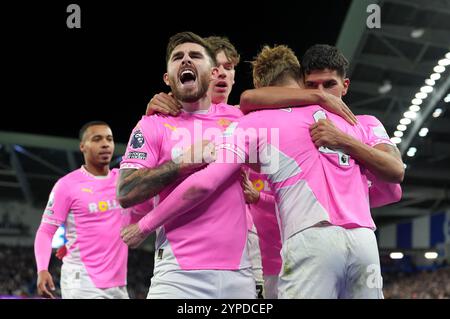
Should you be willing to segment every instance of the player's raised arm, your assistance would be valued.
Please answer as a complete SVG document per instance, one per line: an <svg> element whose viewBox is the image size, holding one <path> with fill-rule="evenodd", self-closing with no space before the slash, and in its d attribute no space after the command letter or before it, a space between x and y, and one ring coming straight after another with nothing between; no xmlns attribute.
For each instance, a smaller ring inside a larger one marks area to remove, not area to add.
<svg viewBox="0 0 450 319"><path fill-rule="evenodd" d="M355 124L357 121L355 116L344 102L339 98L333 95L318 89L309 89L282 87L263 87L255 89L247 90L242 93L240 99L240 108L243 113L246 114L253 111L265 109L283 108L297 106L304 106L316 104L321 106L326 110L339 115L351 124Z"/></svg>

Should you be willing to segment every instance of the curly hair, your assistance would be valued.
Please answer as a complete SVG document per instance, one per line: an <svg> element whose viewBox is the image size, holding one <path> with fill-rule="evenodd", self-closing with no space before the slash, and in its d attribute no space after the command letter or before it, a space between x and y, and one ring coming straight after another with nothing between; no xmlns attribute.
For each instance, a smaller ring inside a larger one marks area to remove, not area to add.
<svg viewBox="0 0 450 319"><path fill-rule="evenodd" d="M292 77L295 81L300 81L302 78L301 68L300 63L292 49L284 45L279 45L272 48L265 45L261 51L252 63L253 69L253 81L255 88L282 84L287 78Z"/></svg>

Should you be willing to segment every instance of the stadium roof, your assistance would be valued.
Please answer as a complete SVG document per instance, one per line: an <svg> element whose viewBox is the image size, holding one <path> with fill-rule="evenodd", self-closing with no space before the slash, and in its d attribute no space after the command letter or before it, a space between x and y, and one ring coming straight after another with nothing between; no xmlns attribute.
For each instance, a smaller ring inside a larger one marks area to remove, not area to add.
<svg viewBox="0 0 450 319"><path fill-rule="evenodd" d="M350 90L345 100L355 113L376 115L384 124L392 137L401 119L409 109L416 94L425 86L435 68L450 50L450 0L354 0L349 8L336 44L350 60ZM125 64L115 63L121 56L113 56L115 46L107 47L110 54L96 52L105 42L121 36L128 39L128 35L118 32L124 25L108 26L116 30L109 35L101 28L96 31L91 20L89 29L94 36L87 40L78 34L65 30L46 40L52 43L58 42L58 48L51 51L64 53L60 46L69 50L70 41L78 40L73 47L75 68L83 71L74 74L80 86L70 86L68 81L51 82L55 89L50 95L33 81L33 97L42 91L47 105L53 103L56 108L43 111L56 115L61 114L60 101L70 93L72 98L65 100L65 106L69 111L79 105L74 113L86 114L98 110L105 114L113 112L117 105L110 102L117 100L122 107L115 116L120 125L111 122L112 126L130 133L132 125L120 123L125 117L134 117L129 121L135 124L141 111L132 108L136 105L145 106L148 96L143 96L140 101L133 104L127 101L134 95L142 96L141 91L125 90L119 80L117 86L111 86L117 77L130 82L135 73L140 74L139 80L147 95L152 93L152 85L141 80L155 66L142 64L142 58L152 51L143 46L132 46L140 41L124 40L123 51L128 53ZM449 205L448 187L450 183L450 115L447 109L449 104L444 101L450 92L450 66L446 66L440 77L420 105L420 111L414 112L416 117L406 128L399 147L407 165L403 200L396 205L374 210L377 223L381 224L431 213L443 206ZM81 165L82 159L76 139L54 137L32 134L0 132L0 196L7 199L25 200L38 206L44 205L47 200L49 191L57 178ZM290 44L301 55L303 47L295 47L294 43L318 41L319 34L313 32L311 40L302 32L288 32L292 42L287 38L287 33L278 32L273 23L274 30L255 33L253 29L238 30L247 36L230 38L240 42L238 48L257 37L261 46L266 40L263 35L274 37L273 41ZM87 70L80 67L84 51L79 47L86 42L97 66L92 73L115 79L104 86L100 86L104 79L96 76L81 80ZM57 79L65 75L45 68L46 64L39 64L40 59L49 63L53 55L38 50L34 53L38 59L31 59L30 65L43 67L32 70L36 81L44 69ZM381 28L370 29L366 26L367 6L374 3L379 5L381 10ZM49 121L35 124L36 129L51 131L62 127L71 136L73 128L78 128L84 120L71 125ZM116 145L115 165L124 150L124 144ZM258 47L250 46L251 53L245 54L246 58L251 58ZM281 24L292 26L294 19L289 18ZM419 135L424 127L429 131L424 138ZM307 20L310 15L315 19L310 8L307 16L299 16ZM46 30L50 32L55 29L52 23ZM96 35L105 37L96 48L99 41ZM35 29L26 27L24 35ZM319 24L317 32L326 30ZM44 41L39 37L35 36L34 41ZM100 67L102 61L107 61L106 66ZM68 86L56 87L58 82ZM105 112L101 105L111 108ZM416 147L416 153L411 151L411 147ZM103 19L97 23L103 27ZM81 95L87 99L77 100ZM163 50L156 53L163 56ZM168 39L164 33L164 43ZM132 60L131 53L137 57ZM228 34L224 31L216 34Z"/></svg>
<svg viewBox="0 0 450 319"><path fill-rule="evenodd" d="M6 132L0 131L0 198L6 200L10 200L14 199L20 201L25 200L28 204L42 207L47 201L51 188L58 178L81 166L84 161L79 150L79 141L75 139L30 134ZM116 144L114 156L111 167L117 166L125 150L125 145L121 144Z"/></svg>
<svg viewBox="0 0 450 319"><path fill-rule="evenodd" d="M448 63L450 48L450 1L446 0L423 1L419 0L363 0L352 2L338 39L337 45L350 60L350 74L351 82L349 92L345 100L356 114L369 114L377 116L385 126L390 136L403 135L398 145L407 166L405 180L403 184L403 199L400 203L384 208L373 210L378 223L385 223L430 213L449 204L450 166L450 115L448 110L450 87L450 65L442 73L442 68L435 69L439 64L444 67ZM368 16L367 6L375 2L380 6L381 20L380 28L368 28L365 23ZM398 128L401 119L406 117L415 117L410 124ZM429 76L434 73L440 74L439 80L431 81ZM418 95L420 101L413 101L419 92L427 94ZM401 134L394 132L406 128ZM412 105L413 112L407 113Z"/></svg>

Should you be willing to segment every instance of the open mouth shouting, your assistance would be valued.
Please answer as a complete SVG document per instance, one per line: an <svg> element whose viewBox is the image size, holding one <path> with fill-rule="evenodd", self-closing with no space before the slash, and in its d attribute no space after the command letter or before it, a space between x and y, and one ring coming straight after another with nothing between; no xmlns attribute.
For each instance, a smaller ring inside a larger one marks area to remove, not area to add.
<svg viewBox="0 0 450 319"><path fill-rule="evenodd" d="M183 67L185 68L181 68L178 77L182 87L191 87L195 86L197 78L197 75L194 68L188 67Z"/></svg>

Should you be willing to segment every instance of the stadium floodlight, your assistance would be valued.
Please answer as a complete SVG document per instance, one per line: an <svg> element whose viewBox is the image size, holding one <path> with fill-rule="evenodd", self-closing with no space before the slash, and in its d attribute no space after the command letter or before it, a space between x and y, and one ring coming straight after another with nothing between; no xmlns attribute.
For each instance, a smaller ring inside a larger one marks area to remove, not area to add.
<svg viewBox="0 0 450 319"><path fill-rule="evenodd" d="M421 28L416 28L411 31L410 36L415 39L417 39L421 37L422 37L425 32L425 29Z"/></svg>
<svg viewBox="0 0 450 319"><path fill-rule="evenodd" d="M400 124L397 126L397 130L400 131L406 131L407 127L406 125Z"/></svg>
<svg viewBox="0 0 450 319"><path fill-rule="evenodd" d="M417 105L421 105L423 101L421 100L423 99L415 98L413 99L412 99L411 103Z"/></svg>
<svg viewBox="0 0 450 319"><path fill-rule="evenodd" d="M404 169L406 170L408 166L406 163L403 163Z"/></svg>
<svg viewBox="0 0 450 319"><path fill-rule="evenodd" d="M430 79L434 81L436 81L440 79L441 77L442 76L438 73L434 73L430 75Z"/></svg>
<svg viewBox="0 0 450 319"><path fill-rule="evenodd" d="M403 253L399 252L394 252L390 253L390 258L393 259L402 259L404 257Z"/></svg>
<svg viewBox="0 0 450 319"><path fill-rule="evenodd" d="M443 67L450 65L450 59L445 58L440 60L439 59L438 64L440 66L445 66Z"/></svg>
<svg viewBox="0 0 450 319"><path fill-rule="evenodd" d="M433 87L431 86L425 86L421 87L420 91L423 93L426 93L427 94L432 92L433 91Z"/></svg>
<svg viewBox="0 0 450 319"><path fill-rule="evenodd" d="M392 85L390 81L389 80L385 80L382 85L378 88L378 92L381 94L385 94L391 91L392 89Z"/></svg>
<svg viewBox="0 0 450 319"><path fill-rule="evenodd" d="M446 103L450 103L450 94L446 94L448 95L444 98L444 102Z"/></svg>
<svg viewBox="0 0 450 319"><path fill-rule="evenodd" d="M400 144L402 140L401 138L397 137L393 137L389 140L395 144Z"/></svg>
<svg viewBox="0 0 450 319"><path fill-rule="evenodd" d="M421 128L421 129L418 134L419 134L420 137L426 137L429 131L429 129L424 127L425 128Z"/></svg>
<svg viewBox="0 0 450 319"><path fill-rule="evenodd" d="M411 105L409 108L409 110L413 112L417 112L420 111L421 107L420 109L420 106L416 105Z"/></svg>
<svg viewBox="0 0 450 319"><path fill-rule="evenodd" d="M450 52L447 52L445 56L446 59L450 59Z"/></svg>
<svg viewBox="0 0 450 319"><path fill-rule="evenodd" d="M429 86L434 86L435 85L435 81L431 79L427 79L426 81L425 79L425 83Z"/></svg>
<svg viewBox="0 0 450 319"><path fill-rule="evenodd" d="M434 67L433 71L437 73L442 73L447 69L444 66L438 65Z"/></svg>
<svg viewBox="0 0 450 319"><path fill-rule="evenodd" d="M404 113L404 116L405 118L414 119L417 117L417 113L412 111L408 111Z"/></svg>
<svg viewBox="0 0 450 319"><path fill-rule="evenodd" d="M419 92L417 93L416 93L415 97L416 99L420 99L422 100L426 99L428 95L427 93Z"/></svg>
<svg viewBox="0 0 450 319"><path fill-rule="evenodd" d="M397 137L401 138L403 136L403 132L401 131L395 131L394 134L395 137Z"/></svg>
<svg viewBox="0 0 450 319"><path fill-rule="evenodd" d="M436 118L439 117L442 113L442 109L440 108L436 108L432 115L435 119Z"/></svg>
<svg viewBox="0 0 450 319"><path fill-rule="evenodd" d="M412 157L414 157L417 151L417 148L413 147L411 147L408 149L407 156Z"/></svg>
<svg viewBox="0 0 450 319"><path fill-rule="evenodd" d="M424 257L427 259L437 259L438 257L438 253L436 252L425 252Z"/></svg>
<svg viewBox="0 0 450 319"><path fill-rule="evenodd" d="M412 121L411 119L407 118L403 118L400 120L400 124L405 125L409 125Z"/></svg>

